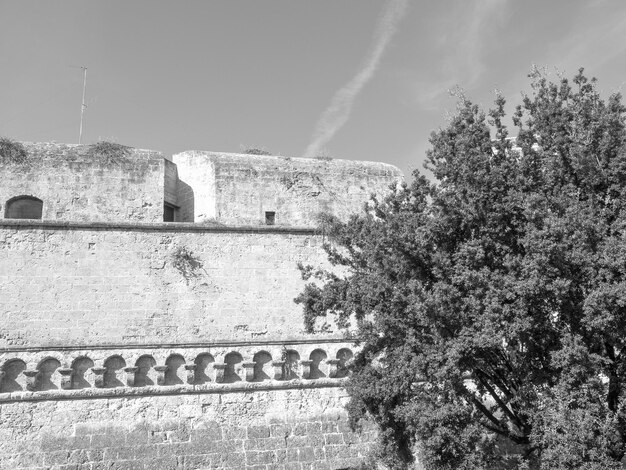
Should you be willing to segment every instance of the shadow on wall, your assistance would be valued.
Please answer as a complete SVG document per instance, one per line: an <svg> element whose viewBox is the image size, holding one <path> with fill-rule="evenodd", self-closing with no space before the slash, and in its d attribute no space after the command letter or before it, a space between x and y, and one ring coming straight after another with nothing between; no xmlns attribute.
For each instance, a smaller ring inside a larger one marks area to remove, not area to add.
<svg viewBox="0 0 626 470"><path fill-rule="evenodd" d="M178 193L179 215L179 222L194 222L195 204L194 192L190 185L181 180L178 180Z"/></svg>

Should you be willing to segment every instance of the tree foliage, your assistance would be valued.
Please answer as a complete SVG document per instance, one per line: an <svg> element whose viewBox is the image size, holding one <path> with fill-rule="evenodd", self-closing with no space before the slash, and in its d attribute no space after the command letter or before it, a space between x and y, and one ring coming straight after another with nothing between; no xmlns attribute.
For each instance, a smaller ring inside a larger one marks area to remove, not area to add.
<svg viewBox="0 0 626 470"><path fill-rule="evenodd" d="M365 416L379 424L383 457L390 468L405 468L417 455L426 469L490 469L494 468L589 469L619 468L626 451L626 416L624 405L626 366L626 169L624 109L619 93L603 100L593 79L588 81L582 70L571 80L552 82L537 70L530 74L532 91L517 107L512 119L518 135L513 147L505 122L504 100L500 95L486 114L464 96L447 126L432 134L426 164L438 180L434 184L415 171L413 183L395 187L385 199L373 198L364 213L344 223L327 216L324 226L331 242L325 246L334 270L327 271L301 266L303 277L310 281L296 301L303 305L307 330L314 331L318 317L334 316L341 327L354 329L360 343L348 384L351 420L356 424Z"/></svg>

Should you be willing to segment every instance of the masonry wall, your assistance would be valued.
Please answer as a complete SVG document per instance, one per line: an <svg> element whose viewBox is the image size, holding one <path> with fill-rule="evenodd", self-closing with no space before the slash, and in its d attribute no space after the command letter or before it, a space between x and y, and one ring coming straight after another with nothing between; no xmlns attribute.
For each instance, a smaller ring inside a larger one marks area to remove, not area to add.
<svg viewBox="0 0 626 470"><path fill-rule="evenodd" d="M66 224L2 219L0 223L0 313L0 347L121 343L132 344L220 340L279 339L304 337L301 310L293 301L304 285L297 267L298 262L322 265L326 262L321 236L312 231L266 227L255 229L234 229L185 224L124 225Z"/></svg>
<svg viewBox="0 0 626 470"><path fill-rule="evenodd" d="M8 469L64 469L69 470L132 469L191 470L207 468L242 469L343 469L353 467L364 460L374 437L373 431L368 429L359 434L352 433L347 426L344 405L347 398L342 388L296 389L232 393L111 398L103 399L26 401L0 404L0 467Z"/></svg>
<svg viewBox="0 0 626 470"><path fill-rule="evenodd" d="M206 468L299 469L348 469L364 461L375 436L371 428L358 435L347 427L345 382L355 346L327 324L323 334L304 334L300 307L292 302L304 286L296 263L324 266L323 236L312 228L320 211L330 211L342 218L359 211L367 197L401 178L400 170L385 164L262 157L192 152L174 157L178 167L151 151L135 150L121 161L89 155L85 147L58 144L26 144L29 154L27 163L0 165L0 217L9 198L22 194L44 200L43 221L0 219L0 469L197 469ZM164 201L178 206L177 223L162 223ZM275 212L275 226L265 226L265 212Z"/></svg>
<svg viewBox="0 0 626 470"><path fill-rule="evenodd" d="M178 206L178 176L177 169L176 165L172 162L168 160L164 159L163 161L164 165L164 201L173 205Z"/></svg>
<svg viewBox="0 0 626 470"><path fill-rule="evenodd" d="M191 151L174 155L173 160L177 164L180 179L194 190L194 221L212 220L231 225L256 225L265 224L265 212L274 212L276 225L317 227L316 217L321 212L330 212L343 219L362 210L363 205L372 193L384 194L392 183L402 180L402 173L394 166L382 163L339 160L325 160L269 156L262 156Z"/></svg>
<svg viewBox="0 0 626 470"><path fill-rule="evenodd" d="M125 158L111 159L101 155L89 155L89 146L48 143L24 143L29 158L23 163L0 162L0 218L4 217L6 202L13 197L26 195L43 199L43 220L102 221L121 221L128 220L157 222L163 220L164 180L164 162L161 154L149 150L130 149L130 154Z"/></svg>

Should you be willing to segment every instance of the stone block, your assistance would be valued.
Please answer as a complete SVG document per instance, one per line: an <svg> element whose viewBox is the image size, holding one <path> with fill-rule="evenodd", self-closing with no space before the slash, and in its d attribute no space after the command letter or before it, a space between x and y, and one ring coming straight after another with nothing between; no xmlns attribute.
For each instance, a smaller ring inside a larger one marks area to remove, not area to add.
<svg viewBox="0 0 626 470"><path fill-rule="evenodd" d="M44 453L36 452L26 452L17 455L15 459L16 467L38 467L43 466L44 460Z"/></svg>
<svg viewBox="0 0 626 470"><path fill-rule="evenodd" d="M72 450L66 461L67 462L80 464L80 465L88 463L94 461L102 460L104 453L102 449L78 449L76 450Z"/></svg>
<svg viewBox="0 0 626 470"><path fill-rule="evenodd" d="M338 432L338 427L336 423L337 422L329 421L323 421L322 424L322 432L326 434L327 433L334 433Z"/></svg>
<svg viewBox="0 0 626 470"><path fill-rule="evenodd" d="M190 439L193 441L200 440L221 441L223 437L222 428L217 426L207 428L200 428L192 429L190 433ZM234 439L239 437L239 434L234 433L230 434L227 434L228 428L224 428L224 439ZM245 428L242 428L241 430L245 438Z"/></svg>
<svg viewBox="0 0 626 470"><path fill-rule="evenodd" d="M224 447L223 442L206 439L202 440L192 440L187 446L188 451L192 454L205 454L210 453L221 452Z"/></svg>
<svg viewBox="0 0 626 470"><path fill-rule="evenodd" d="M68 462L70 457L71 451L67 450L59 451L48 452L44 454L44 458L43 465L50 467L56 464L64 464Z"/></svg>
<svg viewBox="0 0 626 470"><path fill-rule="evenodd" d="M240 439L245 439L247 435L247 428L243 426L227 426L222 429L223 435L225 440Z"/></svg>
<svg viewBox="0 0 626 470"><path fill-rule="evenodd" d="M285 447L285 439L276 437L267 437L269 438L249 439L244 442L244 448L246 451L251 450L273 450L283 448Z"/></svg>
<svg viewBox="0 0 626 470"><path fill-rule="evenodd" d="M77 464L71 463L73 464L66 464L56 465L52 467L52 470L90 470L91 468L91 464L82 464L84 465Z"/></svg>
<svg viewBox="0 0 626 470"><path fill-rule="evenodd" d="M157 459L149 458L143 460L144 468L146 470L158 469L159 470L177 470L181 469L180 461L174 456L170 456Z"/></svg>
<svg viewBox="0 0 626 470"><path fill-rule="evenodd" d="M120 460L113 463L109 468L111 470L145 470L144 463L142 460Z"/></svg>
<svg viewBox="0 0 626 470"><path fill-rule="evenodd" d="M307 423L298 423L293 427L292 434L295 436L306 436L307 434Z"/></svg>
<svg viewBox="0 0 626 470"><path fill-rule="evenodd" d="M49 452L68 449L72 447L72 443L76 442L77 439L73 439L69 437L60 435L46 433L41 436L41 449L45 452ZM90 435L85 438L89 443L90 439Z"/></svg>
<svg viewBox="0 0 626 470"><path fill-rule="evenodd" d="M290 435L291 431L291 426L286 425L282 424L273 424L271 425L270 426L270 433L271 437L279 437L284 438Z"/></svg>
<svg viewBox="0 0 626 470"><path fill-rule="evenodd" d="M349 446L345 445L329 445L324 447L326 458L327 460L333 462L339 459L344 459L352 457L351 451Z"/></svg>
<svg viewBox="0 0 626 470"><path fill-rule="evenodd" d="M331 434L325 434L324 437L324 441L326 445L340 444L344 444L344 434L340 433L333 433Z"/></svg>
<svg viewBox="0 0 626 470"><path fill-rule="evenodd" d="M167 432L167 436L169 441L174 442L186 442L190 440L190 433L189 429L185 426L181 426L181 427L175 430Z"/></svg>
<svg viewBox="0 0 626 470"><path fill-rule="evenodd" d="M269 438L271 434L270 426L250 426L247 430L247 435L248 439L263 438Z"/></svg>
<svg viewBox="0 0 626 470"><path fill-rule="evenodd" d="M91 436L91 440L90 445L91 448L106 448L110 447L117 448L126 445L126 434L107 434L105 435L97 435Z"/></svg>
<svg viewBox="0 0 626 470"><path fill-rule="evenodd" d="M195 470L203 468L215 468L214 462L211 456L207 455L185 455L183 459L183 468L186 470Z"/></svg>
<svg viewBox="0 0 626 470"><path fill-rule="evenodd" d="M309 422L311 423L306 423L306 434L309 435L318 434L322 433L322 423L320 422Z"/></svg>
<svg viewBox="0 0 626 470"><path fill-rule="evenodd" d="M300 461L299 460L299 455L298 448L287 448L286 451L286 459L285 463L291 463L295 464ZM298 465L300 465L299 462Z"/></svg>
<svg viewBox="0 0 626 470"><path fill-rule="evenodd" d="M147 458L154 457L157 453L157 445L151 445L147 446L118 447L112 447L105 449L105 458L112 460L142 460Z"/></svg>
<svg viewBox="0 0 626 470"><path fill-rule="evenodd" d="M225 453L220 456L220 462L224 467L229 468L244 468L246 461L246 454L243 452L234 452L230 453Z"/></svg>
<svg viewBox="0 0 626 470"><path fill-rule="evenodd" d="M289 462L284 465L284 470L300 470L303 468L302 467L301 463L295 462Z"/></svg>
<svg viewBox="0 0 626 470"><path fill-rule="evenodd" d="M304 462L311 462L315 461L315 455L314 448L312 447L304 447L299 449L299 461Z"/></svg>
<svg viewBox="0 0 626 470"><path fill-rule="evenodd" d="M339 467L336 467L327 462L321 462L317 461L319 462L313 462L311 466L312 470L331 470Z"/></svg>

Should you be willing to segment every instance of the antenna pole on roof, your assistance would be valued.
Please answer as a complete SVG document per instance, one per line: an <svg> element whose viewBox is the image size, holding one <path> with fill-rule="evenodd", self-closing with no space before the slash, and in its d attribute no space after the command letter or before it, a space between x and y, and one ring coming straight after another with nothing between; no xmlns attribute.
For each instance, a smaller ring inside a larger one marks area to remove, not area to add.
<svg viewBox="0 0 626 470"><path fill-rule="evenodd" d="M79 138L78 143L80 145L82 140L83 124L83 122L84 112L87 106L85 103L86 84L87 74L87 67L80 67L82 68L84 72L83 89L82 97L81 114L79 134Z"/></svg>

